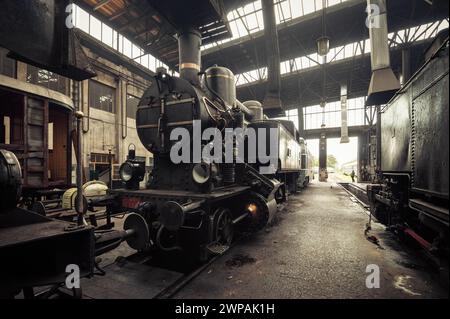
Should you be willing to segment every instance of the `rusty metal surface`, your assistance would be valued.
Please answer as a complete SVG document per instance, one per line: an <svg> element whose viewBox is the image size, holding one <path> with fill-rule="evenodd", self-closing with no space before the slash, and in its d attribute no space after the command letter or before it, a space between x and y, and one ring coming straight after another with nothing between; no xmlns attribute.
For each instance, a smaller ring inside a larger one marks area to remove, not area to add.
<svg viewBox="0 0 450 319"><path fill-rule="evenodd" d="M381 170L384 172L407 172L411 171L410 155L411 119L411 92L408 91L403 94L398 96L384 111L382 115L381 128L382 135L381 142Z"/></svg>
<svg viewBox="0 0 450 319"><path fill-rule="evenodd" d="M78 80L88 79L96 75L89 64L76 37L72 34L72 29L67 26L68 11L66 9L70 2L69 0L58 1L52 0L29 1L26 6L21 1L12 0L5 0L1 2L0 19L0 45L11 51L13 58L35 66L44 68L56 73Z"/></svg>
<svg viewBox="0 0 450 319"><path fill-rule="evenodd" d="M449 128L448 97L448 47L437 56L426 64L397 95L382 113L381 124L382 139L381 144L381 168L382 172L411 174L411 186L418 191L438 195L445 198L449 197L449 185L448 181L449 165L449 155L448 140Z"/></svg>
<svg viewBox="0 0 450 319"><path fill-rule="evenodd" d="M413 180L412 187L419 190L425 190L429 192L436 193L448 198L449 194L449 147L448 143L449 137L449 97L448 93L449 81L449 75L448 48L433 60L415 80L412 86L413 96L413 134L412 138L413 156Z"/></svg>
<svg viewBox="0 0 450 319"><path fill-rule="evenodd" d="M7 214L0 216L0 252L2 259L0 266L0 295L11 288L39 286L64 282L66 275L66 268L70 263L80 266L80 276L88 276L93 272L94 258L94 235L92 227L86 227L69 231L67 223L50 219L22 209L17 209Z"/></svg>
<svg viewBox="0 0 450 319"><path fill-rule="evenodd" d="M110 195L118 195L140 197L153 197L176 198L183 198L206 199L222 199L232 195L237 195L245 192L251 189L247 186L236 186L234 187L227 187L222 189L218 189L210 193L206 193L204 194L196 192L192 192L172 190L162 190L150 189L135 191L131 191L123 189L117 190L112 190Z"/></svg>

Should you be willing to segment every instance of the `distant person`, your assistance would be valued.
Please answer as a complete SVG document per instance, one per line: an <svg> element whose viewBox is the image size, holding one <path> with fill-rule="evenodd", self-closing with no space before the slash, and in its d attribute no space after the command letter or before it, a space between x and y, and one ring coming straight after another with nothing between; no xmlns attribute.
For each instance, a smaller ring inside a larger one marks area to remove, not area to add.
<svg viewBox="0 0 450 319"><path fill-rule="evenodd" d="M354 170L353 169L350 175L352 179L353 184L355 181L355 177L356 175Z"/></svg>

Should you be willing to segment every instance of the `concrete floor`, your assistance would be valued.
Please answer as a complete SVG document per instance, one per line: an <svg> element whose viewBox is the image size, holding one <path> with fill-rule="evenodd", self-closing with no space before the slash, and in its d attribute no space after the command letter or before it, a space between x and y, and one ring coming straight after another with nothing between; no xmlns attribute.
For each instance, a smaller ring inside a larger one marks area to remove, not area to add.
<svg viewBox="0 0 450 319"><path fill-rule="evenodd" d="M244 240L217 261L213 265L177 294L176 298L336 298L448 298L448 289L439 284L438 275L432 274L426 262L413 253L409 253L378 224L374 224L372 234L380 238L381 248L365 239L364 231L368 218L366 211L358 204L351 200L350 196L335 183L320 183L316 182L300 194L291 197L289 203L279 212L277 221L269 229ZM378 265L380 270L380 289L370 289L366 288L366 267L372 264Z"/></svg>

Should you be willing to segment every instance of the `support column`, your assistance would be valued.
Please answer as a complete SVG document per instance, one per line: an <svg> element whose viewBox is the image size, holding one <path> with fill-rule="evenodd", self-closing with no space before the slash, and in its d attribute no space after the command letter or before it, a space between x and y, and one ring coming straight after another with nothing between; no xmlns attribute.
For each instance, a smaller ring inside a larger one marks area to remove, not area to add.
<svg viewBox="0 0 450 319"><path fill-rule="evenodd" d="M262 7L264 24L265 40L265 46L267 58L268 76L266 87L266 94L263 102L263 106L266 112L279 113L282 111L282 103L280 94L281 86L280 59L280 53L278 37L278 32L276 22L275 9L273 0L262 0Z"/></svg>
<svg viewBox="0 0 450 319"><path fill-rule="evenodd" d="M26 82L27 74L27 64L23 63L24 62L17 61L16 74L16 78L20 81Z"/></svg>
<svg viewBox="0 0 450 319"><path fill-rule="evenodd" d="M319 146L320 147L319 152L319 181L322 182L327 182L328 177L327 164L327 140L326 133L321 133L321 136Z"/></svg>
<svg viewBox="0 0 450 319"><path fill-rule="evenodd" d="M358 182L370 182L371 178L370 173L370 157L371 151L370 153L371 143L370 132L366 132L358 136L358 162L357 160L358 166L356 172L357 172Z"/></svg>
<svg viewBox="0 0 450 319"><path fill-rule="evenodd" d="M298 109L298 128L300 136L301 137L305 138L305 134L304 119L304 110L302 106L301 105Z"/></svg>

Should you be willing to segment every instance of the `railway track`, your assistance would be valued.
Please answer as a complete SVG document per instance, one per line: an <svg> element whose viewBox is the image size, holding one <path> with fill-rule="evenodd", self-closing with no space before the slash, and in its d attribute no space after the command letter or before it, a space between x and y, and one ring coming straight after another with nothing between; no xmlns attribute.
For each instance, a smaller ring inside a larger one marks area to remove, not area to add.
<svg viewBox="0 0 450 319"><path fill-rule="evenodd" d="M367 196L367 192L365 188L359 184L347 183L338 183L342 188L361 204L366 210L370 210L370 205L369 200Z"/></svg>
<svg viewBox="0 0 450 319"><path fill-rule="evenodd" d="M127 257L119 257L114 261L102 267L104 275L82 280L83 298L92 299L118 299L122 298L141 299L170 299L192 281L200 275L213 264L228 254L228 252L242 240L243 236L235 240L230 248L222 254L213 257L205 263L194 267L187 265L186 270L182 269L173 269L173 265L181 264L182 261L169 259L165 260L157 258L151 258L146 255L138 253Z"/></svg>

